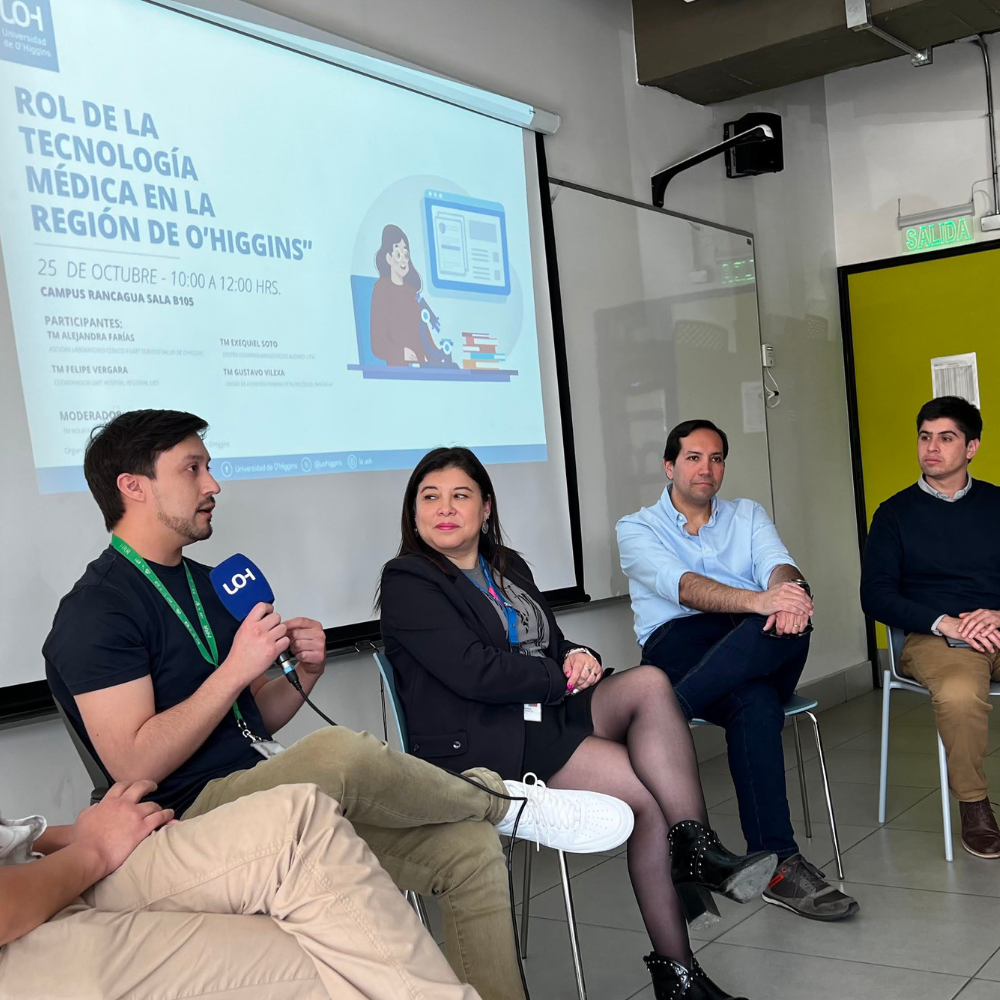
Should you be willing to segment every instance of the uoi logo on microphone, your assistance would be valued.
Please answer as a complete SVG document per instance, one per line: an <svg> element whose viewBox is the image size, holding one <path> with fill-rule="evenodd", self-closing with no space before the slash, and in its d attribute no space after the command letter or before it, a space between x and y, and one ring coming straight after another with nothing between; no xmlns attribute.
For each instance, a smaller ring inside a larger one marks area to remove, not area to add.
<svg viewBox="0 0 1000 1000"><path fill-rule="evenodd" d="M0 0L0 59L57 72L59 68L55 37L49 0Z"/></svg>

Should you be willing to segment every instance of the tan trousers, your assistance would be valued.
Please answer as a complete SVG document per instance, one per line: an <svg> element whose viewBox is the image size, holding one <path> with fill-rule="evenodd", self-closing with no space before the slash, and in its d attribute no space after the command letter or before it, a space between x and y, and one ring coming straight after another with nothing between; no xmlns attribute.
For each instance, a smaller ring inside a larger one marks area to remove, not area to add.
<svg viewBox="0 0 1000 1000"><path fill-rule="evenodd" d="M215 995L244 1000L477 1000L475 989L459 983L438 948L335 802L312 785L299 784L254 794L197 819L164 828L142 842L122 867L47 923L0 950L0 1000L171 1000Z"/></svg>
<svg viewBox="0 0 1000 1000"><path fill-rule="evenodd" d="M949 783L952 792L960 802L980 801L988 796L988 783L982 764L988 747L988 715L991 709L988 693L991 678L1000 680L1000 653L987 654L964 648L949 648L944 637L911 632L906 638L900 664L903 672L911 676L931 692L936 724L947 752Z"/></svg>
<svg viewBox="0 0 1000 1000"><path fill-rule="evenodd" d="M518 970L510 910L506 866L494 823L504 816L510 804L416 757L395 752L373 736L342 727L328 727L306 736L280 754L253 767L210 782L186 812L184 821L256 791L290 783L313 782L336 801L398 887L438 899L443 923L445 953L459 979L473 985L485 1000L523 1000L524 994ZM501 793L506 792L501 778L487 769L473 769L467 776Z"/></svg>

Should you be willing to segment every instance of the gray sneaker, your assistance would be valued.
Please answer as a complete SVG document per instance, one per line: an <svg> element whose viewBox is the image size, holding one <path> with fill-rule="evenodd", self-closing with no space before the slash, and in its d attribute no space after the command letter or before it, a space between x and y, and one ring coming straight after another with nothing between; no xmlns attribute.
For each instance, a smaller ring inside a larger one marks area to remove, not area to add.
<svg viewBox="0 0 1000 1000"><path fill-rule="evenodd" d="M827 882L823 873L799 853L780 862L763 896L765 902L781 906L809 919L824 921L837 921L853 915L860 910L857 902Z"/></svg>

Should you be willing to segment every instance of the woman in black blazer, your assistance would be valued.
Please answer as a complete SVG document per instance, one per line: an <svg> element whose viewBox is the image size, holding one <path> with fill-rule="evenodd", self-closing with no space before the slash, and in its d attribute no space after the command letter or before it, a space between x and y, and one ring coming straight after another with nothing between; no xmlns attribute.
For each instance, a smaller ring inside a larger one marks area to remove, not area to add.
<svg viewBox="0 0 1000 1000"><path fill-rule="evenodd" d="M761 895L777 863L773 853L739 857L726 850L710 829L688 725L663 671L642 665L611 677L595 651L566 639L523 558L503 544L495 494L487 472L471 450L442 447L425 456L410 477L403 504L400 554L384 567L380 588L381 628L387 655L395 670L407 720L411 753L454 771L480 766L516 780L529 773L553 787L604 792L625 801L633 811L636 826L628 842L629 875L655 952L647 957L657 999L718 1000L729 996L708 980L691 954L684 917L674 882L720 893L743 903Z"/></svg>

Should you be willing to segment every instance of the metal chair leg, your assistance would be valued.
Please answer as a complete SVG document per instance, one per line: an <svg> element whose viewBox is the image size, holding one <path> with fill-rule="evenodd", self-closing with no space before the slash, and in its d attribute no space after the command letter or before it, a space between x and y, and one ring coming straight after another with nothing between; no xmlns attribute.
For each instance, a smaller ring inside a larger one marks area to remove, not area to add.
<svg viewBox="0 0 1000 1000"><path fill-rule="evenodd" d="M952 862L954 858L950 808L950 799L946 752L940 734L936 732L937 738L939 765L939 775L941 786L941 794L945 858L947 862Z"/></svg>
<svg viewBox="0 0 1000 1000"><path fill-rule="evenodd" d="M883 825L886 821L887 796L888 752L890 714L891 680L891 672L887 669L883 675L883 696L881 742L880 765L880 783L878 817L879 824Z"/></svg>
<svg viewBox="0 0 1000 1000"><path fill-rule="evenodd" d="M812 839L812 828L803 755L797 714L792 716L794 740L804 818L805 834L807 839Z"/></svg>
<svg viewBox="0 0 1000 1000"><path fill-rule="evenodd" d="M525 854L522 891L522 909L520 925L520 954L523 961L527 957L530 899L531 878L535 844L530 841L525 840Z"/></svg>
<svg viewBox="0 0 1000 1000"><path fill-rule="evenodd" d="M428 919L425 907L421 898L415 891L407 890L404 895L408 902L414 910L421 924L428 929Z"/></svg>
<svg viewBox="0 0 1000 1000"><path fill-rule="evenodd" d="M842 881L844 876L839 838L830 788L824 750L818 721L816 717L810 710L806 714L812 722L819 760L831 830L831 836L835 853L835 860L837 868L838 878Z"/></svg>
<svg viewBox="0 0 1000 1000"><path fill-rule="evenodd" d="M587 994L585 984L573 901L567 864L564 852L558 851L558 857L569 936L577 988L579 1000L587 1000Z"/></svg>

